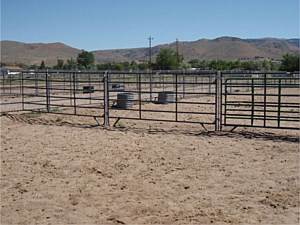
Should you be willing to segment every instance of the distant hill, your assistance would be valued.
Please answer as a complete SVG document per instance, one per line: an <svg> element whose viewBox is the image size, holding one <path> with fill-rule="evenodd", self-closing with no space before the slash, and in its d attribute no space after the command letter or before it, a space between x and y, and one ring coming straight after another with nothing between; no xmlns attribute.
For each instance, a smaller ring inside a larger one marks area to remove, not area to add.
<svg viewBox="0 0 300 225"><path fill-rule="evenodd" d="M258 57L262 57L272 59L281 59L283 55L288 53L295 54L299 54L299 39L278 39L274 38L254 39L242 39L234 37L221 37L213 40L201 39L196 41L184 42L179 42L179 50L186 62L192 59L208 60L219 59L225 60L248 59L253 59ZM62 59L65 61L71 58L76 59L78 54L81 50L68 46L62 43L52 43L46 44L40 43L30 44L12 41L1 41L1 61L8 63L24 63L30 65L35 64L40 65L41 61L44 60L47 66L52 66L57 63L57 59ZM101 50L93 51L96 63L130 61L148 61L149 57L149 51L148 46L144 48L118 49L108 50ZM176 51L176 42L160 45L152 47L153 61L161 48L170 48Z"/></svg>
<svg viewBox="0 0 300 225"><path fill-rule="evenodd" d="M28 65L32 65L35 64L40 65L43 59L46 65L57 65L57 59L62 59L65 61L71 58L76 59L78 54L80 50L73 48L62 43L51 43L47 44L39 43L31 43L29 44L20 42L12 41L1 41L1 61L7 63L24 63Z"/></svg>
<svg viewBox="0 0 300 225"><path fill-rule="evenodd" d="M300 46L300 40L298 39L289 39L286 41L290 44L295 46L299 48Z"/></svg>

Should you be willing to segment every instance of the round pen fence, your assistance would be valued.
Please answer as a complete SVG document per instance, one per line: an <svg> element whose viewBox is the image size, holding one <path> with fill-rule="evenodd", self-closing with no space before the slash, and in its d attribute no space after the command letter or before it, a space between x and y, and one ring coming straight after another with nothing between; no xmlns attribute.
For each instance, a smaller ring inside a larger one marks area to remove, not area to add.
<svg viewBox="0 0 300 225"><path fill-rule="evenodd" d="M117 123L121 119L201 124L204 129L212 127L219 132L226 125L234 128L238 126L291 129L299 129L299 73L254 73L248 72L234 73L206 71L195 71L191 72L173 71L134 72L106 71L24 71L19 73L9 74L2 74L0 81L1 114L19 111L39 111L67 115L88 116L103 120L103 124L107 126Z"/></svg>

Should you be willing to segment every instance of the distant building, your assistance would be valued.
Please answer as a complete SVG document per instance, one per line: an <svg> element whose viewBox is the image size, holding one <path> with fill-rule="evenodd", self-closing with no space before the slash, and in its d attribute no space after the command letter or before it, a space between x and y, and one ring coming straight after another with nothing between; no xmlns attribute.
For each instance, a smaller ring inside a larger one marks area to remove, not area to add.
<svg viewBox="0 0 300 225"><path fill-rule="evenodd" d="M0 70L0 75L11 75L20 74L23 70L23 68L16 66L3 66L5 67L1 67Z"/></svg>

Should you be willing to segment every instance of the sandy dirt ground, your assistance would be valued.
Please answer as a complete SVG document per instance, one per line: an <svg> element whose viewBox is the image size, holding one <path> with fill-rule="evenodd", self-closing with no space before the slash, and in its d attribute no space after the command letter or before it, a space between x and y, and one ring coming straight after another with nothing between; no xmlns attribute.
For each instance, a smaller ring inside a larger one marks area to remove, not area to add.
<svg viewBox="0 0 300 225"><path fill-rule="evenodd" d="M92 126L97 124L93 119L48 114L28 115L14 114L0 117L1 123L1 224L299 224L299 135L298 131L253 129L238 128L233 132L207 132L199 125L136 121L120 121L117 127Z"/></svg>

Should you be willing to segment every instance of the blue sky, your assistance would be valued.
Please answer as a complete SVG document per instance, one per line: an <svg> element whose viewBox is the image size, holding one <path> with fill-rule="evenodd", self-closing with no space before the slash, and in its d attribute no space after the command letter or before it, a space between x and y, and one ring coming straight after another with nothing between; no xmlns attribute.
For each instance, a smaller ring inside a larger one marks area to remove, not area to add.
<svg viewBox="0 0 300 225"><path fill-rule="evenodd" d="M154 38L153 45L174 42L177 38L181 41L192 41L204 38L213 39L222 36L231 36L243 38L262 38L266 37L285 38L299 38L299 0L1 0L1 40L11 40L29 43L41 43L62 42L73 47L90 51L93 50L127 48L148 47L148 38L151 34Z"/></svg>

